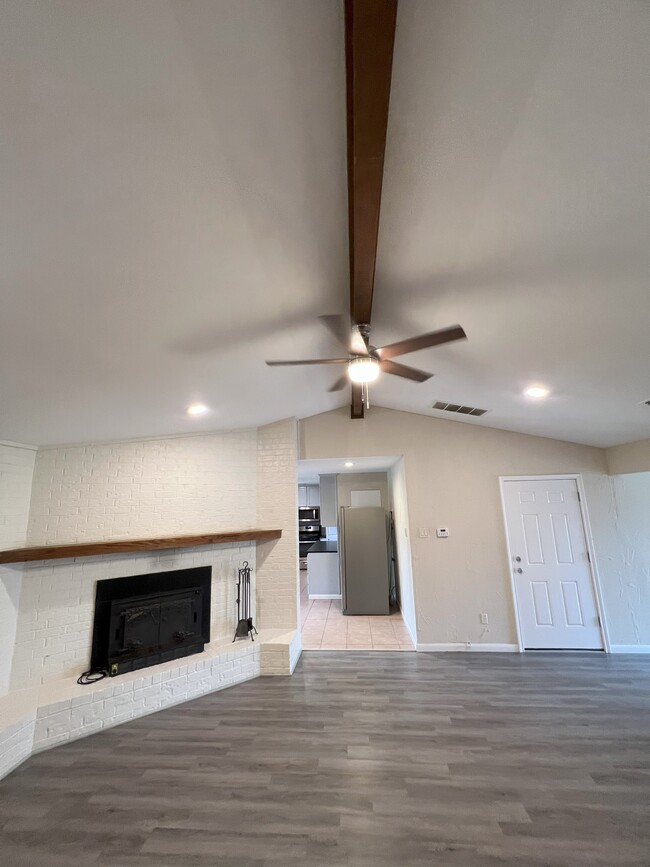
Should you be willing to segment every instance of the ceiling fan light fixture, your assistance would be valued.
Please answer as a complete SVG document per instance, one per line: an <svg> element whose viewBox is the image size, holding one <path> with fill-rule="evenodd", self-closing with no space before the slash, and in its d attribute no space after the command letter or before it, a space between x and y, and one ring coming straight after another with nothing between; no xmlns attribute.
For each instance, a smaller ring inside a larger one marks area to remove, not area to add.
<svg viewBox="0 0 650 867"><path fill-rule="evenodd" d="M370 358L364 358L362 357L351 360L348 367L348 373L349 377L352 382L364 384L375 381L378 377L380 371L379 364L376 359Z"/></svg>

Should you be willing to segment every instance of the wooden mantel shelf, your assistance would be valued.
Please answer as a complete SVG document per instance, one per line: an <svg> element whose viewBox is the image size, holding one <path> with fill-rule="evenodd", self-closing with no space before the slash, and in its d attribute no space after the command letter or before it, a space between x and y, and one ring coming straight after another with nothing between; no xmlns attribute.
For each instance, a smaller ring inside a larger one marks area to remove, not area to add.
<svg viewBox="0 0 650 867"><path fill-rule="evenodd" d="M0 563L16 563L32 561L93 556L111 554L191 547L215 544L251 541L266 541L281 538L282 529L247 529L245 530L221 531L199 534L139 539L129 539L87 542L53 546L26 547L0 551Z"/></svg>

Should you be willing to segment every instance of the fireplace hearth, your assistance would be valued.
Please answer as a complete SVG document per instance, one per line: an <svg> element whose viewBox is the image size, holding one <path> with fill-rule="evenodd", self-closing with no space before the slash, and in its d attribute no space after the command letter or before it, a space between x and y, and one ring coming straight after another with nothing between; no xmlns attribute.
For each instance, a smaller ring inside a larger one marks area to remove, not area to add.
<svg viewBox="0 0 650 867"><path fill-rule="evenodd" d="M91 671L105 670L112 676L202 652L210 636L211 566L98 581L96 592L91 664Z"/></svg>

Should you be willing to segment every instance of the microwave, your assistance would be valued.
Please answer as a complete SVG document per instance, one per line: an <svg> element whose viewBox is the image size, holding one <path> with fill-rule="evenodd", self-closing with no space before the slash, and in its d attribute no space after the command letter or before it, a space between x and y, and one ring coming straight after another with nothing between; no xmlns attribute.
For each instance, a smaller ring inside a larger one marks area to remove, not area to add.
<svg viewBox="0 0 650 867"><path fill-rule="evenodd" d="M299 507L298 512L299 524L305 524L309 523L320 525L320 511L319 507Z"/></svg>

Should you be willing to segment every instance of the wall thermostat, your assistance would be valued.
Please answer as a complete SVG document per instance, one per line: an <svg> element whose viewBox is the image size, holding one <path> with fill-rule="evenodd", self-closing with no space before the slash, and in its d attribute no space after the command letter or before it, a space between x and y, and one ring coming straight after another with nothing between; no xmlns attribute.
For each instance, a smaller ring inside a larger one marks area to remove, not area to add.
<svg viewBox="0 0 650 867"><path fill-rule="evenodd" d="M439 538L447 538L449 535L449 530L446 528L437 528L436 532L436 536Z"/></svg>

